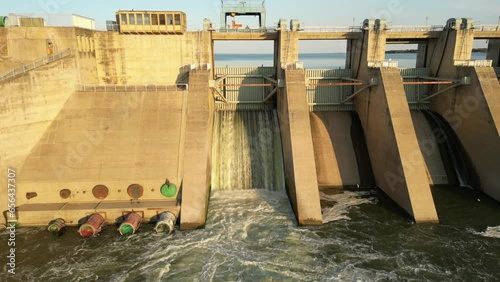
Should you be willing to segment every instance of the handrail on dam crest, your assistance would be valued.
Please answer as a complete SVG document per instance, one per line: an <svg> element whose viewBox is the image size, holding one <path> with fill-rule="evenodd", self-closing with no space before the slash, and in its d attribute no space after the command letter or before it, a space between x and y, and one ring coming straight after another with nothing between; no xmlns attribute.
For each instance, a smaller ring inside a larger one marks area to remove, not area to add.
<svg viewBox="0 0 500 282"><path fill-rule="evenodd" d="M45 65L61 59L70 56L72 53L71 47L54 54L46 56L31 62L32 63L25 64L12 70L0 77L0 83L6 80L29 71Z"/></svg>
<svg viewBox="0 0 500 282"><path fill-rule="evenodd" d="M188 84L184 84L166 85L160 84L138 85L122 85L114 84L106 85L84 84L76 85L76 91L83 92L150 92L173 91L185 91L189 90Z"/></svg>

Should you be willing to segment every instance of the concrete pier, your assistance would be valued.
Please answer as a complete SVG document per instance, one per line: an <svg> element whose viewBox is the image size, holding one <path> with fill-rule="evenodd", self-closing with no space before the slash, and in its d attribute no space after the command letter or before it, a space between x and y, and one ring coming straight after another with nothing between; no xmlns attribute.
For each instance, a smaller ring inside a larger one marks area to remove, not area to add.
<svg viewBox="0 0 500 282"><path fill-rule="evenodd" d="M432 41L428 44L437 46L434 58L430 58L426 64L430 66L432 75L442 79L452 79L459 80L466 77L470 78L470 84L451 89L431 99L431 109L437 112L447 120L456 133L473 165L479 179L480 189L500 202L500 188L496 171L500 171L500 139L499 135L500 129L500 99L498 95L500 88L497 77L492 67L480 66L461 66L459 61L470 60L475 30L464 24L462 28L450 29L445 32L437 42ZM495 54L498 50L497 41L491 39L489 47L488 57L494 61L498 59ZM452 24L453 20L449 20L448 25ZM438 91L435 86L434 92ZM456 21L458 27L460 22Z"/></svg>
<svg viewBox="0 0 500 282"><path fill-rule="evenodd" d="M278 91L277 105L278 115L280 123L284 155L285 175L288 192L293 207L300 225L317 225L322 224L322 217L319 196L318 181L316 175L316 170L308 106L305 94L305 74L303 69L294 69L293 64L298 61L298 31L286 31L286 23L281 21L281 28L279 35L277 61L280 66L284 66L284 70L278 70L278 78L284 79L286 83L285 87ZM287 69L290 64L292 69Z"/></svg>
<svg viewBox="0 0 500 282"><path fill-rule="evenodd" d="M369 68L367 64L383 61L385 57L386 30L383 22L365 21L366 27L362 38L349 42L350 49L347 65L353 69L358 79L367 81L372 79L376 81L373 86L357 95L354 99L356 110L359 114L366 138L369 153L377 186L378 186L414 218L416 222L437 222L438 218L434 205L424 162L413 125L400 73L397 68Z"/></svg>
<svg viewBox="0 0 500 282"><path fill-rule="evenodd" d="M284 155L284 161L288 192L292 202L298 221L300 225L317 225L322 224L322 218L319 197L319 193L311 132L311 127L309 117L309 112L305 96L305 76L303 70L285 70L286 87L278 99L278 114L280 122Z"/></svg>
<svg viewBox="0 0 500 282"><path fill-rule="evenodd" d="M480 181L480 189L495 199L500 201L500 187L498 184L498 176L496 172L500 170L500 164L498 161L500 157L500 139L499 135L500 129L499 125L500 119L500 98L498 95L500 88L496 75L491 67L471 67L469 68L461 68L456 72L461 76L467 76L471 78L471 85L462 87L446 92L433 99L431 105L432 109L442 115L450 124L455 131L468 155L471 160Z"/></svg>
<svg viewBox="0 0 500 282"><path fill-rule="evenodd" d="M208 208L209 190L211 171L212 133L214 113L213 99L209 96L209 87L208 83L210 76L210 71L206 70L194 70L190 72L190 91L187 103L187 119L185 131L185 143L184 148L185 152L183 168L181 230L194 229L203 227L206 221L206 213Z"/></svg>
<svg viewBox="0 0 500 282"><path fill-rule="evenodd" d="M356 97L355 104L365 131L368 148L377 185L414 218L416 222L437 222L438 220L425 168L425 163L422 156L410 114L399 72L397 69L383 69L373 70L371 74L379 78L378 85Z"/></svg>

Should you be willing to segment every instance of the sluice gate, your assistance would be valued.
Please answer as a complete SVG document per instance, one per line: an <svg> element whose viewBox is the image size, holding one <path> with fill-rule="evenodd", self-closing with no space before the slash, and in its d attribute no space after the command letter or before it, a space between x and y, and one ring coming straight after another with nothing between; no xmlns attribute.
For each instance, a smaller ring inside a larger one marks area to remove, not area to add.
<svg viewBox="0 0 500 282"><path fill-rule="evenodd" d="M215 77L210 86L215 100L215 110L249 110L270 109L275 108L275 99L271 99L277 91L279 86L276 76L276 69L273 67L217 67L215 70Z"/></svg>

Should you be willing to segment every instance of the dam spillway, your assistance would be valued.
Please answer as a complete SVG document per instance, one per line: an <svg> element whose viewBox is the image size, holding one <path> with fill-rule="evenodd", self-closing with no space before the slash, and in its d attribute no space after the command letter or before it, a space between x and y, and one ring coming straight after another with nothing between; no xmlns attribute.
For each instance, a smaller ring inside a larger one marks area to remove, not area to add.
<svg viewBox="0 0 500 282"><path fill-rule="evenodd" d="M327 31L309 31L293 22L282 20L276 29L225 32L206 27L203 31L189 32L179 23L171 33L166 30L158 34L150 30L97 31L79 28L29 27L2 27L0 34L7 63L1 66L5 73L0 80L2 94L2 166L19 169L17 200L19 222L26 225L42 225L62 216L70 226L89 213L108 212L107 223L126 211L135 210L144 211L143 221L155 215L155 208L180 214L181 229L204 227L211 189L260 188L281 189L284 182L300 225L322 224L319 187L377 186L418 222L438 222L430 186L438 182L448 184L442 158L435 155L427 159L420 141L431 140L428 130L416 131L420 121L413 118L413 111L430 109L447 121L455 132L477 175L482 191L496 200L500 200L500 191L496 174L500 164L498 77L498 31L474 28L470 20L452 19L438 30L417 31L393 29L382 20L367 20L358 28ZM214 65L214 40L272 40L275 44L274 66L222 70ZM345 69L307 70L298 61L299 40L337 40L347 40ZM418 43L417 69L399 70L396 62L385 61L386 45L405 40ZM473 38L491 38L487 60L471 61ZM169 198L160 192L167 181L180 187ZM247 151L224 145L236 141L249 146ZM262 133L263 141L257 142L249 131ZM240 113L239 110L265 110L259 114ZM225 127L239 119L244 125ZM241 161L237 171L233 171L232 163ZM220 109L237 110L227 114ZM431 172L442 169L438 176ZM271 116L259 120L264 113ZM278 160L282 159L283 173ZM7 142L13 139L23 142Z"/></svg>
<svg viewBox="0 0 500 282"><path fill-rule="evenodd" d="M211 186L212 190L265 189L275 191L285 190L285 184L283 162L283 155L278 120L276 111L219 111L215 112L213 140L212 163L212 179Z"/></svg>

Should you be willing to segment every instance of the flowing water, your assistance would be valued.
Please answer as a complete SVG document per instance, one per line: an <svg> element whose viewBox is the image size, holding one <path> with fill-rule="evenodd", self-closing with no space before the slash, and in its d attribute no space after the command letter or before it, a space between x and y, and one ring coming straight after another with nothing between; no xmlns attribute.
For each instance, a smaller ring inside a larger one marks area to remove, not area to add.
<svg viewBox="0 0 500 282"><path fill-rule="evenodd" d="M283 155L281 147L281 140L277 114L275 110L270 111L220 111L215 113L212 152L212 190L245 189L257 188L271 190L285 190L285 184L283 166Z"/></svg>
<svg viewBox="0 0 500 282"><path fill-rule="evenodd" d="M448 173L449 177L454 176L457 180L459 186L474 189L480 189L479 181L477 179L474 168L469 158L458 137L451 126L449 124L441 115L429 110L422 111L423 112L435 134L436 139L439 140L438 145L443 160L449 160L448 164L444 164L452 167Z"/></svg>
<svg viewBox="0 0 500 282"><path fill-rule="evenodd" d="M500 205L489 198L473 190L457 187L432 187L441 224L416 224L393 202L379 190L321 191L324 225L315 227L298 227L284 187L282 157L275 111L241 113L229 112L217 113L214 134L214 179L205 229L190 231L177 231L171 236L154 234L152 225L144 224L136 235L120 237L114 226L108 226L97 238L81 239L76 228L68 228L66 233L58 237L50 236L45 228L20 228L16 236L17 258L16 275L12 276L7 273L6 260L8 233L0 233L0 281L498 281L500 277Z"/></svg>

